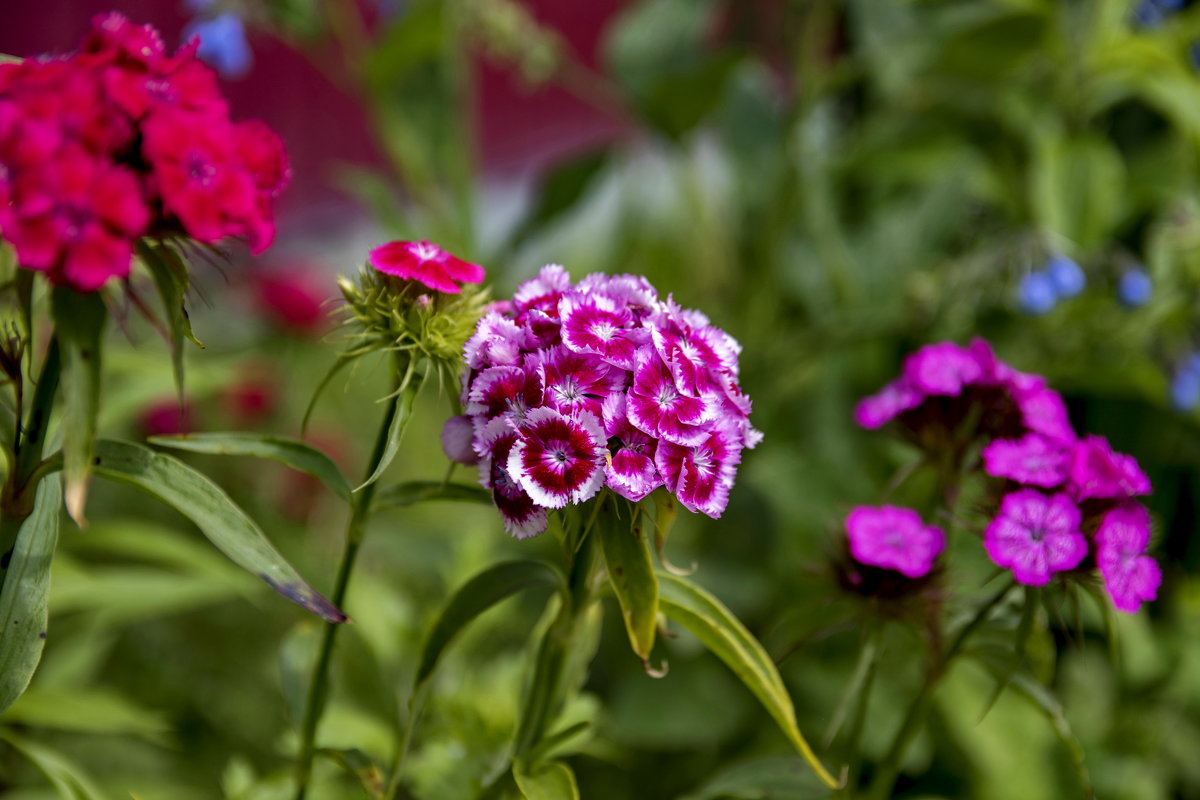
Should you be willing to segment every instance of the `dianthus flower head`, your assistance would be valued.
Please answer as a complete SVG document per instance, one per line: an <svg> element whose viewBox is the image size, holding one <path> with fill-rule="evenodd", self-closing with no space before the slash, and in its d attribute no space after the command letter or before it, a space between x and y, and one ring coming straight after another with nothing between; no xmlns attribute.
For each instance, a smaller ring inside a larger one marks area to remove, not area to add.
<svg viewBox="0 0 1200 800"><path fill-rule="evenodd" d="M928 575L945 545L945 536L939 528L925 525L918 513L911 509L888 505L878 507L860 506L852 510L844 522L852 557L861 564L897 571L909 578L919 578Z"/></svg>
<svg viewBox="0 0 1200 800"><path fill-rule="evenodd" d="M1004 478L1022 484L1047 488L1059 487L1066 480L1070 454L1070 449L1055 441L1035 433L1029 433L1019 439L995 439L983 449L982 454L985 472L994 477Z"/></svg>
<svg viewBox="0 0 1200 800"><path fill-rule="evenodd" d="M486 273L482 267L462 260L430 242L422 241L392 241L370 251L369 260L374 269L399 278L417 281L429 289L450 294L458 294L461 290L460 283L478 284L484 280Z"/></svg>
<svg viewBox="0 0 1200 800"><path fill-rule="evenodd" d="M985 529L984 545L989 557L999 566L1011 569L1016 582L1032 586L1046 585L1054 573L1072 569L1082 562L1088 551L1087 540L1079 530L1081 518L1080 510L1066 493L1046 494L1033 489L1023 489L1005 495L999 513Z"/></svg>
<svg viewBox="0 0 1200 800"><path fill-rule="evenodd" d="M1142 603L1155 600L1161 580L1161 571L1157 563L1145 553L1150 539L1150 517L1145 507L1133 502L1124 502L1105 514L1095 534L1097 565L1107 590L1117 608L1128 613L1136 612Z"/></svg>
<svg viewBox="0 0 1200 800"><path fill-rule="evenodd" d="M574 285L561 265L549 265L515 291L511 302L496 304L481 320L463 350L468 369L461 397L475 432L474 451L480 456L481 481L491 490L509 530L523 536L547 520L543 511L586 501L604 487L636 503L663 485L691 510L717 518L725 509L743 448L755 445L762 437L749 423L750 402L738 385L738 344L701 314L661 299L645 277L590 275ZM503 469L497 467L497 448L506 449Z"/></svg>

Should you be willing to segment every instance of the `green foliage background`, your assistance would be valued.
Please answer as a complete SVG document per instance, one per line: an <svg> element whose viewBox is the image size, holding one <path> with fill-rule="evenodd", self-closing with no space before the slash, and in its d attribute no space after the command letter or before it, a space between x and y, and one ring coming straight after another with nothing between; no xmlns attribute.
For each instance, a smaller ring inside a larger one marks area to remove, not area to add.
<svg viewBox="0 0 1200 800"><path fill-rule="evenodd" d="M839 595L827 567L845 511L877 497L911 452L852 425L852 403L894 375L904 354L924 342L985 336L1019 369L1044 372L1067 397L1077 428L1100 433L1140 460L1153 481L1157 550L1166 575L1159 602L1109 628L1094 607L1049 602L1035 610L1050 631L1027 644L1029 669L1061 698L1061 705L1000 683L976 661L962 661L938 695L897 790L906 797L1055 798L1081 795L1071 756L1053 727L1067 722L1081 744L1099 798L1200 797L1200 541L1194 536L1200 445L1196 416L1169 411L1166 388L1177 363L1195 346L1200 274L1200 80L1190 50L1200 36L1200 6L1185 8L1160 27L1137 29L1126 2L1067 0L740 3L736 0L649 0L629 4L606 37L603 75L582 68L553 34L499 0L417 0L368 40L347 68L390 163L387 171L346 170L342 180L377 217L388 238L429 238L488 267L499 298L547 261L565 264L576 278L593 271L641 273L685 305L702 309L743 344L743 383L766 441L745 457L728 512L719 522L682 516L668 549L676 564L699 563L694 578L726 601L779 659L805 729L819 745L869 627L862 608ZM0 789L14 800L62 796L254 800L288 797L289 759L319 625L212 551L182 518L125 489L95 485L85 532L64 521L50 599L52 636L32 688L0 721ZM688 635L658 645L670 674L653 680L630 653L613 605L578 717L597 716L596 730L570 757L585 798L796 798L821 796L754 699ZM357 749L386 764L404 715L420 642L451 589L499 558L553 554L553 541L511 542L488 508L435 503L377 515L350 593L322 746ZM408 761L410 795L425 800L469 798L502 765L531 656L524 647L546 598L534 592L488 614L446 655ZM559 83L599 104L620 106L633 134L626 141L572 158L542 176L525 215L498 232L482 192L470 142L468 52L481 49L512 63L533 83ZM257 425L294 435L310 393L338 350L273 333L212 282L212 305L191 320L208 351L188 354L189 394L206 429L231 429L226 390L256 364L272 364L281 405ZM336 498L272 465L197 456L318 590L331 583L344 519ZM135 330L136 348L115 340L109 349L101 434L137 437L140 410L173 390L161 343ZM368 452L386 371L364 361L322 399L314 429L354 475ZM922 642L914 629L890 625L863 737L866 762L880 758L917 683ZM254 7L255 19L313 50L361 45L336 4L291 0ZM1089 276L1087 292L1040 318L1015 311L1016 281L1059 250L1078 260ZM439 479L447 468L436 439L447 401L428 393L388 479ZM1154 300L1132 312L1116 302L1119 273L1137 262L1154 277ZM365 791L331 761L320 761L315 798L361 798ZM960 597L982 596L986 569L960 540ZM1023 610L1015 601L1000 618L1015 629ZM845 763L835 740L826 762ZM363 258L347 252L345 275Z"/></svg>

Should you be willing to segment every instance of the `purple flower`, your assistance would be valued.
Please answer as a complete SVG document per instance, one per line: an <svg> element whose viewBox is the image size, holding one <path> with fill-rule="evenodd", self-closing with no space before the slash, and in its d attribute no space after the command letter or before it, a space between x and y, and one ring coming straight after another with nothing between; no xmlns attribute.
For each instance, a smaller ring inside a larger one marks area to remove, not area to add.
<svg viewBox="0 0 1200 800"><path fill-rule="evenodd" d="M543 390L542 403L569 416L579 411L587 411L598 419L602 416L602 404L608 396L623 389L624 372L596 356L572 351L561 344L531 356L530 367L535 364L539 371Z"/></svg>
<svg viewBox="0 0 1200 800"><path fill-rule="evenodd" d="M625 395L615 392L605 400L603 407L603 421L605 433L611 442L616 441L616 451L612 453L607 466L606 484L618 494L636 503L664 483L655 463L656 441L648 435L634 427L628 420Z"/></svg>
<svg viewBox="0 0 1200 800"><path fill-rule="evenodd" d="M1142 603L1155 600L1161 580L1161 571L1157 563L1145 553L1150 537L1150 518L1146 509L1138 503L1126 502L1107 512L1102 520L1095 536L1097 549L1096 560L1106 588L1117 608L1128 613L1136 612Z"/></svg>
<svg viewBox="0 0 1200 800"><path fill-rule="evenodd" d="M879 507L859 506L852 510L844 522L851 554L855 560L863 564L897 571L909 578L919 578L928 574L945 545L945 537L941 530L932 526L926 526L917 512L907 508L887 505Z"/></svg>
<svg viewBox="0 0 1200 800"><path fill-rule="evenodd" d="M724 332L710 326L697 328L675 325L665 325L660 323L651 328L652 341L656 352L668 366L678 386L684 391L694 396L721 391L721 376L726 373L736 374L737 357L741 347Z"/></svg>
<svg viewBox="0 0 1200 800"><path fill-rule="evenodd" d="M473 448L473 443L475 431L470 417L463 415L457 415L446 420L441 435L441 441L444 453L452 461L463 464L472 465L478 463L479 457Z"/></svg>
<svg viewBox="0 0 1200 800"><path fill-rule="evenodd" d="M1023 489L1004 496L998 516L988 525L984 535L984 546L989 556L997 565L1011 569L1017 582L1032 586L1040 586L1048 583L1053 573L1071 569L1079 565L1087 554L1087 541L1079 529L1081 518L1080 510L1066 493L1048 495L1033 489Z"/></svg>
<svg viewBox="0 0 1200 800"><path fill-rule="evenodd" d="M538 310L557 319L559 300L570 287L570 277L561 265L554 264L543 266L537 277L526 281L518 287L512 299L513 310L519 315L532 310Z"/></svg>
<svg viewBox="0 0 1200 800"><path fill-rule="evenodd" d="M1009 388L1021 416L1022 425L1029 430L1054 440L1070 443L1076 439L1063 399L1059 393L1045 386L1042 378L1021 373L1015 373L1010 383Z"/></svg>
<svg viewBox="0 0 1200 800"><path fill-rule="evenodd" d="M628 396L628 410L630 422L644 432L682 446L695 446L708 436L707 424L715 418L714 405L702 398L686 395L680 391L670 371L652 348L646 347L637 353L633 383Z"/></svg>
<svg viewBox="0 0 1200 800"><path fill-rule="evenodd" d="M494 366L515 365L520 364L522 348L529 342L526 331L496 311L491 311L481 319L475 332L464 347L464 357L467 364L471 369L483 369Z"/></svg>
<svg viewBox="0 0 1200 800"><path fill-rule="evenodd" d="M588 412L581 412L573 417L567 417L551 408L539 407L529 412L508 458L508 472L538 505L547 508L561 508L570 503L582 503L595 495L603 484L605 476L605 439L598 420Z"/></svg>
<svg viewBox="0 0 1200 800"><path fill-rule="evenodd" d="M945 342L925 346L907 357L904 366L903 375L916 390L928 395L956 396L962 393L964 387L980 380L985 372L979 360L972 351L951 342Z"/></svg>
<svg viewBox="0 0 1200 800"><path fill-rule="evenodd" d="M1019 483L1046 488L1055 488L1066 480L1068 470L1069 450L1061 444L1035 433L1030 433L1017 440L996 439L982 450L985 473L997 477L1005 478Z"/></svg>
<svg viewBox="0 0 1200 800"><path fill-rule="evenodd" d="M1132 456L1114 452L1106 438L1092 435L1076 443L1072 453L1069 475L1071 488L1074 495L1080 501L1091 498L1112 499L1124 499L1150 493L1151 487L1149 480Z"/></svg>
<svg viewBox="0 0 1200 800"><path fill-rule="evenodd" d="M884 386L881 391L860 401L855 408L854 415L856 422L862 427L868 429L878 429L902 413L917 407L925 400L924 395L910 384L907 378L901 377Z"/></svg>
<svg viewBox="0 0 1200 800"><path fill-rule="evenodd" d="M730 430L718 428L710 433L694 447L683 446L664 439L659 441L655 461L668 489L674 493L685 507L694 512L703 513L713 518L719 518L726 507L742 449L741 437Z"/></svg>
<svg viewBox="0 0 1200 800"><path fill-rule="evenodd" d="M502 414L519 424L523 423L529 410L540 405L542 397L539 375L536 370L527 370L513 366L497 366L485 370L475 378L468 393L467 414L475 416L483 415L487 421Z"/></svg>

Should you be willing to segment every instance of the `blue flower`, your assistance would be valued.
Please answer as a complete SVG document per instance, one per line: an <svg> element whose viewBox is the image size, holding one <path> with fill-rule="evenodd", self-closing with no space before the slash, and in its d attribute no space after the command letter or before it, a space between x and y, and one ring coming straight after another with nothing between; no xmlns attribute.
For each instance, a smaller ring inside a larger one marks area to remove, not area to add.
<svg viewBox="0 0 1200 800"><path fill-rule="evenodd" d="M1054 282L1049 273L1040 271L1030 273L1023 277L1018 286L1017 295L1017 303L1021 310L1027 314L1038 315L1047 313L1054 308L1058 300L1058 295Z"/></svg>
<svg viewBox="0 0 1200 800"><path fill-rule="evenodd" d="M209 19L197 19L188 24L183 33L185 41L195 36L201 41L196 54L226 78L239 78L248 73L253 63L253 56L246 38L245 26L240 17L230 13L224 13Z"/></svg>
<svg viewBox="0 0 1200 800"><path fill-rule="evenodd" d="M1170 387L1170 398L1172 406L1178 411L1182 412L1194 410L1200 402L1200 371L1194 369L1195 364L1185 363L1175 374Z"/></svg>
<svg viewBox="0 0 1200 800"><path fill-rule="evenodd" d="M1136 308L1144 305L1151 300L1153 293L1153 284L1149 275L1144 269L1134 268L1126 271L1119 277L1117 288L1117 294L1119 302L1128 308Z"/></svg>
<svg viewBox="0 0 1200 800"><path fill-rule="evenodd" d="M1083 291L1087 283L1086 275L1078 264L1069 257L1060 254L1052 257L1047 264L1046 271L1052 282L1056 293L1059 299L1075 297Z"/></svg>

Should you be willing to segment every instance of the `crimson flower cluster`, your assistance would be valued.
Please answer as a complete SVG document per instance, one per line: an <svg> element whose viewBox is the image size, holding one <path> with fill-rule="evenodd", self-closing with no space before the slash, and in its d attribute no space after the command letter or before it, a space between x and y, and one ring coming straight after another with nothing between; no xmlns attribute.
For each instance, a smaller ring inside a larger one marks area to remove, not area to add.
<svg viewBox="0 0 1200 800"><path fill-rule="evenodd" d="M756 445L762 435L749 425L750 400L738 388L738 343L699 312L681 308L671 299L662 300L643 276L592 274L573 285L564 268L552 264L518 288L511 301L495 304L464 348L468 366L462 399L468 416L451 419L443 437L451 457L479 464L482 485L489 489L510 533L520 538L536 535L547 527L547 510L585 502L606 487L635 503L663 485L688 509L718 518L725 508L742 450Z"/></svg>
<svg viewBox="0 0 1200 800"><path fill-rule="evenodd" d="M1116 607L1130 613L1155 597L1162 577L1157 563L1147 554L1151 531L1150 513L1135 498L1150 493L1150 482L1133 457L1114 452L1105 438L1092 435L1077 437L1062 399L1040 376L1023 373L1000 361L986 342L977 339L965 348L950 342L928 345L907 357L901 375L878 393L861 401L854 412L858 423L873 430L893 420L910 440L931 451L964 453L970 444L984 441L979 467L996 488L996 513L983 532L983 546L994 563L1011 571L1018 584L1046 586L1056 574L1097 568ZM865 515L856 510L846 522L854 557L863 563L902 571L911 578L928 573L942 548L940 538L931 535L914 513L887 516L884 522L867 527L863 519L879 519L879 509Z"/></svg>
<svg viewBox="0 0 1200 800"><path fill-rule="evenodd" d="M118 13L99 15L76 53L0 64L0 234L15 247L20 267L44 272L54 281L87 292L129 272L134 244L139 237L183 235L208 244L230 236L245 237L254 253L266 249L275 237L271 201L286 184L290 173L281 140L269 127L259 121L232 122L212 71L196 58L196 40L171 55L153 27L136 25Z"/></svg>

